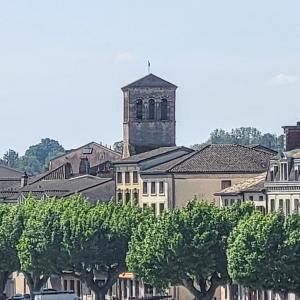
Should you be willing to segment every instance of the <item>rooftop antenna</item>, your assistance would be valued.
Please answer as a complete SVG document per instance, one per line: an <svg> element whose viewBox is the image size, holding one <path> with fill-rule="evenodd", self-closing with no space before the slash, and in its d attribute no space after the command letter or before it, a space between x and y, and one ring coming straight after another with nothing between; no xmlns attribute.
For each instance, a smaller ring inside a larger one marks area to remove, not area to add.
<svg viewBox="0 0 300 300"><path fill-rule="evenodd" d="M151 65L149 59L148 61L148 74L150 74L150 69Z"/></svg>

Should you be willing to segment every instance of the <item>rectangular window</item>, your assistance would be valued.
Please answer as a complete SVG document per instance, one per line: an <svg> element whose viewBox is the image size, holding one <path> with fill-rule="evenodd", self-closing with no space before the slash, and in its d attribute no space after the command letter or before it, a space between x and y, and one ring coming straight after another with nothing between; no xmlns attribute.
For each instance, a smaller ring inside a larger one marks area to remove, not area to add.
<svg viewBox="0 0 300 300"><path fill-rule="evenodd" d="M165 190L164 192L164 182L159 182L159 194L164 194Z"/></svg>
<svg viewBox="0 0 300 300"><path fill-rule="evenodd" d="M122 183L123 179L122 181L122 172L117 172L117 183Z"/></svg>
<svg viewBox="0 0 300 300"><path fill-rule="evenodd" d="M126 192L125 197L125 203L128 204L130 203L130 192Z"/></svg>
<svg viewBox="0 0 300 300"><path fill-rule="evenodd" d="M294 212L297 213L299 212L299 199L294 199Z"/></svg>
<svg viewBox="0 0 300 300"><path fill-rule="evenodd" d="M224 292L225 295L224 296L226 300L228 296L227 295L227 285L224 286L224 290L225 294Z"/></svg>
<svg viewBox="0 0 300 300"><path fill-rule="evenodd" d="M148 183L147 182L143 182L143 193L144 195L148 195Z"/></svg>
<svg viewBox="0 0 300 300"><path fill-rule="evenodd" d="M125 183L128 184L130 183L130 172L125 172Z"/></svg>
<svg viewBox="0 0 300 300"><path fill-rule="evenodd" d="M252 201L253 201L253 196L249 196L249 200Z"/></svg>
<svg viewBox="0 0 300 300"><path fill-rule="evenodd" d="M138 172L137 171L133 171L133 183L136 184L138 183Z"/></svg>
<svg viewBox="0 0 300 300"><path fill-rule="evenodd" d="M231 180L222 180L221 183L221 188L222 190L231 186L232 182L231 184Z"/></svg>
<svg viewBox="0 0 300 300"><path fill-rule="evenodd" d="M64 291L67 291L68 289L68 281L66 280L62 281L64 282L63 286L64 284Z"/></svg>
<svg viewBox="0 0 300 300"><path fill-rule="evenodd" d="M225 199L224 202L224 206L227 207L228 205L228 199Z"/></svg>
<svg viewBox="0 0 300 300"><path fill-rule="evenodd" d="M270 181L274 181L274 172L272 169L270 172Z"/></svg>
<svg viewBox="0 0 300 300"><path fill-rule="evenodd" d="M232 199L230 201L230 205L234 205L235 201L236 200Z"/></svg>
<svg viewBox="0 0 300 300"><path fill-rule="evenodd" d="M81 295L81 284L79 280L77 280L77 296L80 297Z"/></svg>
<svg viewBox="0 0 300 300"><path fill-rule="evenodd" d="M161 215L164 211L165 209L165 207L164 203L160 203L159 206L159 212Z"/></svg>
<svg viewBox="0 0 300 300"><path fill-rule="evenodd" d="M299 181L299 172L297 168L295 171L295 181Z"/></svg>
<svg viewBox="0 0 300 300"><path fill-rule="evenodd" d="M74 280L70 280L70 290L75 292L75 281Z"/></svg>
<svg viewBox="0 0 300 300"><path fill-rule="evenodd" d="M271 199L270 204L270 211L273 212L275 211L275 200L273 199Z"/></svg>
<svg viewBox="0 0 300 300"><path fill-rule="evenodd" d="M156 205L157 204L153 203L151 205L151 210L152 210L155 215L156 213Z"/></svg>
<svg viewBox="0 0 300 300"><path fill-rule="evenodd" d="M259 201L263 201L263 196L259 196Z"/></svg>
<svg viewBox="0 0 300 300"><path fill-rule="evenodd" d="M154 195L156 194L156 182L151 182L151 194Z"/></svg>
<svg viewBox="0 0 300 300"><path fill-rule="evenodd" d="M122 202L123 200L123 193L121 192L119 192L117 193L118 197L117 195L118 202Z"/></svg>
<svg viewBox="0 0 300 300"><path fill-rule="evenodd" d="M279 209L283 211L283 199L280 199L279 202Z"/></svg>
<svg viewBox="0 0 300 300"><path fill-rule="evenodd" d="M290 199L286 199L286 216L290 215Z"/></svg>
<svg viewBox="0 0 300 300"><path fill-rule="evenodd" d="M281 180L285 181L288 180L288 170L287 163L281 163Z"/></svg>
<svg viewBox="0 0 300 300"><path fill-rule="evenodd" d="M138 197L139 199L138 195L138 191L134 191L133 196L133 204L136 205L138 204L138 199L139 201Z"/></svg>

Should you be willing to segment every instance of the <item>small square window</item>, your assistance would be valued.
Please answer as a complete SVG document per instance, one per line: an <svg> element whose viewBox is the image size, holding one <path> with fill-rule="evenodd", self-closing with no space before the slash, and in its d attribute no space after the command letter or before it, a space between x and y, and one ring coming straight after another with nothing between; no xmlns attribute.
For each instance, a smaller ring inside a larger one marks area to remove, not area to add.
<svg viewBox="0 0 300 300"><path fill-rule="evenodd" d="M232 182L231 184L231 180L222 180L221 183L221 188L222 190L231 186Z"/></svg>

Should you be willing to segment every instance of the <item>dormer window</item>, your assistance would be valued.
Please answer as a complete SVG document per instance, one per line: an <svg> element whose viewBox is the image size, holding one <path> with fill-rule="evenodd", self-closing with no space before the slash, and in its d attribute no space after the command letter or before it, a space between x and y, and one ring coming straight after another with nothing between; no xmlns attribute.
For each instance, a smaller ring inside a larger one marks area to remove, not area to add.
<svg viewBox="0 0 300 300"><path fill-rule="evenodd" d="M286 162L282 163L280 165L280 176L281 174L280 179L283 181L287 181L288 179L288 166Z"/></svg>
<svg viewBox="0 0 300 300"><path fill-rule="evenodd" d="M295 168L294 174L295 178L294 180L296 181L299 181L299 170L297 165Z"/></svg>
<svg viewBox="0 0 300 300"><path fill-rule="evenodd" d="M93 150L93 148L91 147L86 147L84 148L83 149L82 153L83 155L92 154Z"/></svg>

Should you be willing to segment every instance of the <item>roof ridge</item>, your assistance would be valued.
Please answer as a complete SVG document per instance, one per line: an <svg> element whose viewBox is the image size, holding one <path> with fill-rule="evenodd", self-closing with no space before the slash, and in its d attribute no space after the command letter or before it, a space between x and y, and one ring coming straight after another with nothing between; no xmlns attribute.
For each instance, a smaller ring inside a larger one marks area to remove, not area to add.
<svg viewBox="0 0 300 300"><path fill-rule="evenodd" d="M21 173L25 173L23 171L15 168L13 168L1 163L0 166L1 167L2 167L9 170L14 171Z"/></svg>
<svg viewBox="0 0 300 300"><path fill-rule="evenodd" d="M121 88L122 90L126 90L125 89L135 85L139 82L151 77L157 80L159 80L166 84L174 87L177 88L177 86L170 82L158 76L153 74L154 73L150 73L146 75L126 85Z"/></svg>
<svg viewBox="0 0 300 300"><path fill-rule="evenodd" d="M116 154L119 154L121 157L121 154L114 150L100 143L93 141L92 141L88 143L83 145L76 148L64 150L66 151L62 154L51 159L50 162L58 158L68 154L69 153L73 151L76 151L80 149L88 146L92 144L96 144L96 145L106 149L107 150L108 150Z"/></svg>

